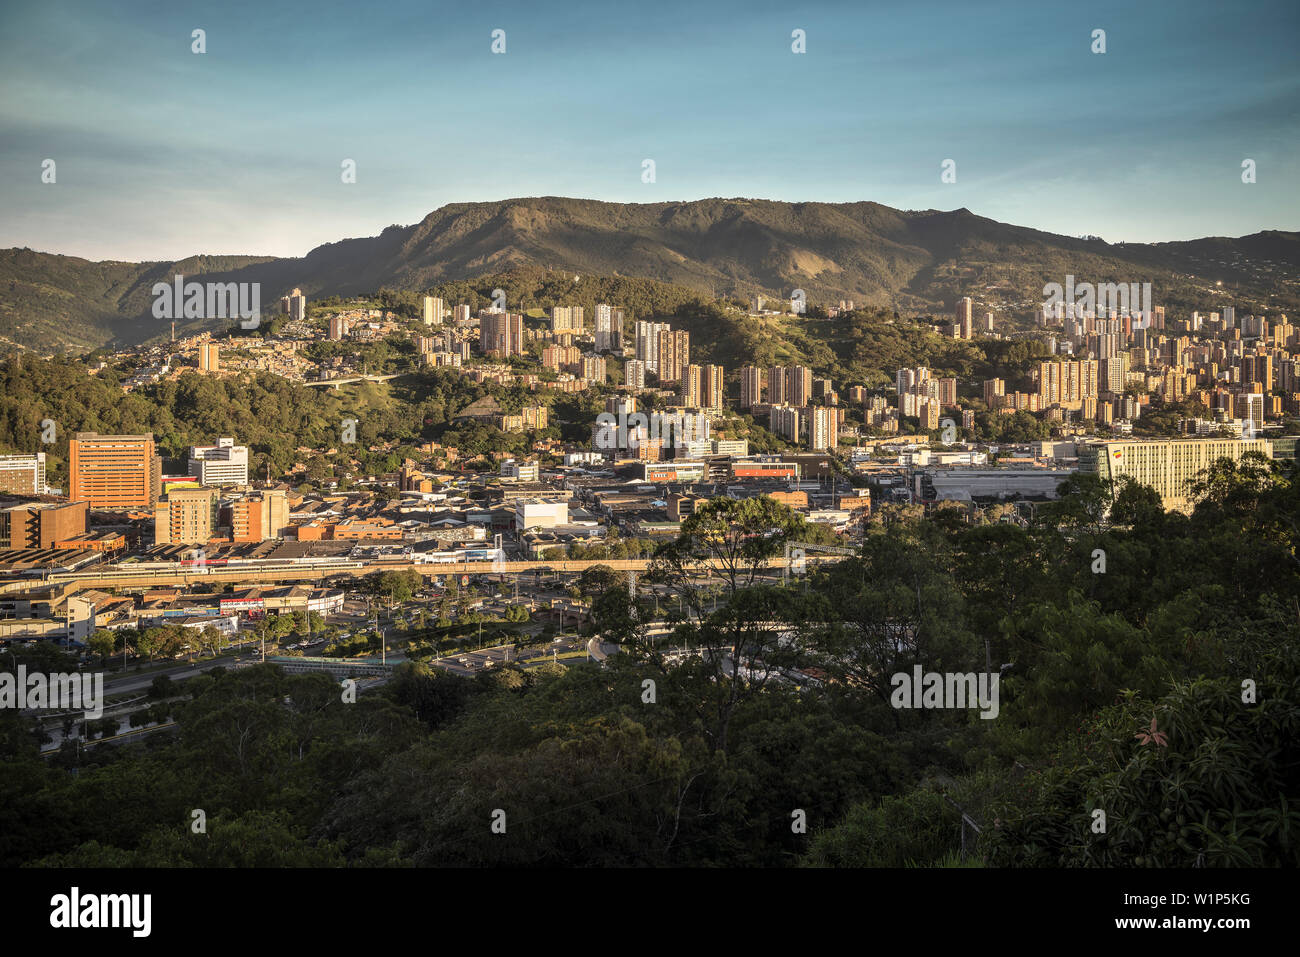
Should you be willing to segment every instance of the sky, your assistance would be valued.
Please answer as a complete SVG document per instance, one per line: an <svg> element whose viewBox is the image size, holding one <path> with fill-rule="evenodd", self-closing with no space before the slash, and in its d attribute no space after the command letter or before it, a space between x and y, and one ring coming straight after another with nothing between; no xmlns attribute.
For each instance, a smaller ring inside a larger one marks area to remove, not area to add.
<svg viewBox="0 0 1300 957"><path fill-rule="evenodd" d="M1300 2L1194 0L1099 3L907 0L837 2L491 2L141 2L0 3L0 248L23 247L96 259L170 261L197 254L303 255L317 245L416 222L444 204L549 195L627 202L683 201L717 196L829 202L873 201L904 209L956 209L1057 233L1149 242L1300 228ZM1254 159L1256 183L1242 183L1242 162ZM505 30L505 53L492 53L493 30ZM195 29L205 30L206 53L193 53ZM804 30L806 53L792 52L794 30ZM356 162L355 182L343 183L343 161ZM954 162L955 182L941 181L945 160ZM1105 53L1093 53L1097 29L1105 31ZM654 160L654 182L642 181L646 159Z"/></svg>

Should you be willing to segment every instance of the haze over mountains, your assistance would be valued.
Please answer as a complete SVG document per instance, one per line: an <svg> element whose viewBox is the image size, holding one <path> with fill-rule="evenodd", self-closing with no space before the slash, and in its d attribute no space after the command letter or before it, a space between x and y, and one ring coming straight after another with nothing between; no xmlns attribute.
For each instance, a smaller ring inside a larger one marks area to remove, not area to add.
<svg viewBox="0 0 1300 957"><path fill-rule="evenodd" d="M968 211L902 211L871 202L836 204L729 199L636 204L544 197L447 205L413 226L390 226L377 236L322 245L301 258L199 255L174 263L97 262L21 249L0 251L0 338L43 353L135 344L169 332L170 323L153 318L151 286L179 274L208 281L260 282L263 312L295 285L310 297L372 293L381 288L423 290L442 282L541 266L591 275L646 278L691 287L706 296L787 296L800 287L813 305L848 299L913 315L947 311L964 294L1013 322L1028 320L1046 282L1064 282L1067 272L1082 282L1152 282L1157 304L1206 311L1217 296L1243 310L1294 312L1300 303L1300 232L1266 231L1242 237L1155 244L1116 244L1052 234L982 218ZM193 320L177 327L192 332L206 323ZM206 327L223 329L231 323L211 319Z"/></svg>

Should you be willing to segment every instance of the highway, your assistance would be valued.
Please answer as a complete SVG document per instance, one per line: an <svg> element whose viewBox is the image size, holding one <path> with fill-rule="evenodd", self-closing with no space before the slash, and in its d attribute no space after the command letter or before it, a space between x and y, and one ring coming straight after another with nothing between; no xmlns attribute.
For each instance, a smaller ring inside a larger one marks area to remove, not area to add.
<svg viewBox="0 0 1300 957"><path fill-rule="evenodd" d="M82 587L101 588L175 586L218 583L243 584L271 584L313 581L340 576L362 577L376 572L413 570L427 578L443 577L448 575L525 574L538 571L578 574L596 566L604 566L617 571L647 571L653 563L652 558L630 559L507 561L503 562L483 561L436 563L342 561L332 564L320 562L302 566L278 564L267 566L251 563L234 567L210 565L204 568L150 570L144 563L106 568L98 565L71 572L49 574L43 579L10 579L0 586L0 590L11 591L47 583L72 583ZM801 565L839 560L839 556L827 555L795 559L773 558L766 562L766 568L779 569L797 563ZM701 571L717 564L710 562L697 565Z"/></svg>

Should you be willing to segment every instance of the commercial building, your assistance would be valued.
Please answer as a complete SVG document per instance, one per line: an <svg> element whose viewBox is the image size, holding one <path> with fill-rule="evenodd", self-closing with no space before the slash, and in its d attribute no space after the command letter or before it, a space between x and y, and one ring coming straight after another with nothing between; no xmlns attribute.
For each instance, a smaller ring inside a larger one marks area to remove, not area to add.
<svg viewBox="0 0 1300 957"><path fill-rule="evenodd" d="M801 472L798 462L784 461L777 457L758 457L751 459L734 461L731 466L731 476L736 479L771 479L798 480Z"/></svg>
<svg viewBox="0 0 1300 957"><path fill-rule="evenodd" d="M91 432L76 433L69 444L70 500L88 502L92 510L109 510L153 507L161 492L161 460L156 451L153 435L101 435Z"/></svg>
<svg viewBox="0 0 1300 957"><path fill-rule="evenodd" d="M1106 481L1116 481L1125 476L1154 489L1159 494L1166 509L1186 511L1193 505L1189 492L1189 484L1221 457L1237 462L1248 452L1257 452L1272 459L1272 443L1264 439L1207 438L1142 441L1134 440L1081 444L1078 449L1079 471L1094 474Z"/></svg>
<svg viewBox="0 0 1300 957"><path fill-rule="evenodd" d="M49 503L37 502L17 504L0 509L0 549L47 549L56 547L56 543L87 533L88 506L86 502L65 502Z"/></svg>
<svg viewBox="0 0 1300 957"><path fill-rule="evenodd" d="M562 525L567 525L569 521L568 502L564 500L551 501L519 500L515 506L515 525L517 532L532 528L551 528Z"/></svg>
<svg viewBox="0 0 1300 957"><path fill-rule="evenodd" d="M234 439L222 437L215 446L191 447L188 462L189 473L197 478L201 485L213 487L248 484L248 447L234 445Z"/></svg>
<svg viewBox="0 0 1300 957"><path fill-rule="evenodd" d="M675 460L671 462L647 462L641 466L642 472L641 477L643 481L652 482L683 483L694 483L704 480L708 470L707 465L702 462L680 461Z"/></svg>
<svg viewBox="0 0 1300 957"><path fill-rule="evenodd" d="M540 465L535 461L529 462L519 462L513 459L508 459L502 462L499 471L501 478L517 482L539 482Z"/></svg>
<svg viewBox="0 0 1300 957"><path fill-rule="evenodd" d="M25 455L0 455L0 492L35 495L46 494L46 456L44 452Z"/></svg>
<svg viewBox="0 0 1300 957"><path fill-rule="evenodd" d="M225 518L231 529L231 537L233 542L256 542L284 538L284 530L290 526L290 511L287 499L287 493L283 490L273 489L235 499L226 506L228 510Z"/></svg>
<svg viewBox="0 0 1300 957"><path fill-rule="evenodd" d="M1049 500L1057 498L1057 491L1060 485L1074 473L1069 469L992 469L956 468L919 470L914 476L914 490L918 501L982 501L993 502L1019 499L1034 500Z"/></svg>

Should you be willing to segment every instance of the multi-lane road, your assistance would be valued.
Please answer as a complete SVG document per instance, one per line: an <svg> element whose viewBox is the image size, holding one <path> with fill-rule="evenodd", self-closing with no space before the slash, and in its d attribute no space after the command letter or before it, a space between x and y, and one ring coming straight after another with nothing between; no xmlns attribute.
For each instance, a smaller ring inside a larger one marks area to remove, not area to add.
<svg viewBox="0 0 1300 957"><path fill-rule="evenodd" d="M554 573L579 574L593 567L604 566L616 571L646 571L652 566L652 559L627 559L432 563L343 561L333 564L320 562L298 566L279 563L250 563L237 566L209 566L183 569L173 567L154 569L143 563L110 567L92 566L82 570L50 574L41 579L11 579L0 584L0 590L13 590L43 583L57 583L99 588L175 586L205 584L258 584L303 582L343 576L362 577L376 572L413 570L427 578L466 574L471 575L498 574L519 575L544 571ZM803 566L815 562L839 560L839 555L801 557L796 559L773 558L764 563L769 570ZM701 562L698 566L702 572L713 563Z"/></svg>

